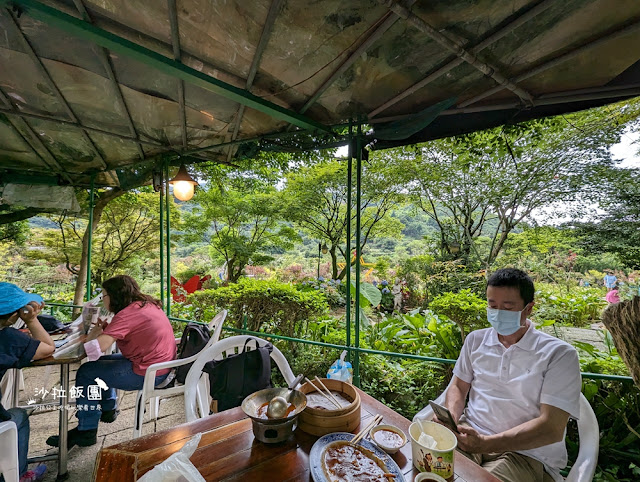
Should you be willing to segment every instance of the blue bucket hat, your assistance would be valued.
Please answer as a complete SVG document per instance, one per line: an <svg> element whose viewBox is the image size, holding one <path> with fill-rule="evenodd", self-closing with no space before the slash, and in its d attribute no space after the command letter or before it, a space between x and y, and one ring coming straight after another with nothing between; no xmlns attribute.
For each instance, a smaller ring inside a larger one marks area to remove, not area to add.
<svg viewBox="0 0 640 482"><path fill-rule="evenodd" d="M43 301L42 297L36 294L25 293L23 290L14 284L6 282L0 282L0 316L13 313L24 306L33 301L40 303Z"/></svg>

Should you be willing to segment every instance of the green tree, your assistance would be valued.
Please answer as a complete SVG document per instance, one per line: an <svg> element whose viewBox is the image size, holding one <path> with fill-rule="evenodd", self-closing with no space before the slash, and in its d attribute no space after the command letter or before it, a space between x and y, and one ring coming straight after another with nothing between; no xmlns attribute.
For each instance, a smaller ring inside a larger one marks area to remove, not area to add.
<svg viewBox="0 0 640 482"><path fill-rule="evenodd" d="M198 192L195 199L198 204L185 219L184 228L188 235L188 240L207 240L210 244L210 255L212 259L226 262L227 279L232 282L237 282L247 264L262 265L273 259L269 252L274 250L289 249L293 247L293 242L299 240L297 233L283 222L283 198L273 185L268 176L264 177L251 172L237 173L219 171L219 176L215 185L210 185Z"/></svg>
<svg viewBox="0 0 640 482"><path fill-rule="evenodd" d="M98 284L117 273L133 269L149 260L156 258L159 247L159 218L158 195L148 190L130 192L120 191L117 196L100 196L94 212L94 229L92 237L92 256L91 260L92 280ZM81 217L70 218L62 215L53 220L58 226L58 230L47 230L43 236L42 242L48 249L43 252L35 252L32 256L43 257L51 261L64 264L71 273L78 276L78 286L76 286L76 297L81 294L75 303L81 302L86 275L85 249L88 254L88 219ZM173 224L178 222L178 210L172 203L171 215Z"/></svg>
<svg viewBox="0 0 640 482"><path fill-rule="evenodd" d="M523 124L511 125L401 149L397 153L395 160L399 176L405 176L416 204L439 225L440 246L445 255L456 255L453 247L460 248L460 257L467 263L474 259L489 268L502 250L510 232L530 216L534 210L554 203L581 200L583 206L596 196L605 184L603 176L613 164L609 148L618 141L624 125L611 122L611 109L619 113L627 107L621 104L616 107L596 109L571 115L531 121Z"/></svg>
<svg viewBox="0 0 640 482"><path fill-rule="evenodd" d="M327 244L331 258L333 279L342 279L346 273L346 267L339 272L338 262L346 259L351 254L346 252L347 202L347 162L331 158L312 166L303 167L287 176L286 185L283 194L288 203L287 217L310 237ZM387 215L402 199L398 182L389 169L386 158L382 155L372 155L370 161L364 164L362 177L361 222L361 250L372 239L385 237L398 238L404 225L398 220ZM352 193L351 219L353 236L355 234L356 204L355 186ZM351 245L354 250L356 245L352 241ZM355 179L355 167L352 179Z"/></svg>
<svg viewBox="0 0 640 482"><path fill-rule="evenodd" d="M593 222L574 223L581 238L579 244L584 250L596 255L601 255L608 252L615 253L626 266L633 269L640 269L640 175L637 170L617 169L607 194L600 198L599 204L604 213L597 216Z"/></svg>

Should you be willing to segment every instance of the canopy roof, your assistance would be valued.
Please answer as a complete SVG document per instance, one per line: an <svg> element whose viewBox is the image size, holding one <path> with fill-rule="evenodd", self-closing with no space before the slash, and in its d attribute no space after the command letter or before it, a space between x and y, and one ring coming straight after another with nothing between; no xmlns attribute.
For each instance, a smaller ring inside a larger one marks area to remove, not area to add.
<svg viewBox="0 0 640 482"><path fill-rule="evenodd" d="M98 186L119 185L118 169L132 166L136 169L189 154L190 161L233 162L233 158L263 148L309 147L308 141L344 142L344 123L353 118L373 125L378 148L414 143L512 122L588 108L640 95L640 3L636 0L443 0L388 2L369 0L251 0L45 0L0 0L0 174L5 182L25 173L32 182L42 176L63 184L86 185L94 172Z"/></svg>

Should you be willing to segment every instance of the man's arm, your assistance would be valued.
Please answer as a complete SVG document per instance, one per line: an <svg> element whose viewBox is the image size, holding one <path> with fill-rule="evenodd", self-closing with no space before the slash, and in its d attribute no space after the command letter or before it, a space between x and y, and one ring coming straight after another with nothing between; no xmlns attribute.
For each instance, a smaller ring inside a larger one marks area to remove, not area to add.
<svg viewBox="0 0 640 482"><path fill-rule="evenodd" d="M33 360L38 360L52 355L55 350L55 344L48 333L42 326L37 317L45 304L40 305L34 302L32 302L20 309L20 317L26 324L30 332L32 337L40 342L33 358Z"/></svg>
<svg viewBox="0 0 640 482"><path fill-rule="evenodd" d="M471 384L464 381L454 375L452 380L447 390L445 401L445 405L449 410L457 425L464 410L466 403L466 399L471 386Z"/></svg>
<svg viewBox="0 0 640 482"><path fill-rule="evenodd" d="M551 405L541 404L540 416L508 430L494 435L484 435L480 434L470 427L464 425L458 426L460 433L457 437L459 448L470 453L485 453L514 451L531 449L562 441L569 416L568 412Z"/></svg>

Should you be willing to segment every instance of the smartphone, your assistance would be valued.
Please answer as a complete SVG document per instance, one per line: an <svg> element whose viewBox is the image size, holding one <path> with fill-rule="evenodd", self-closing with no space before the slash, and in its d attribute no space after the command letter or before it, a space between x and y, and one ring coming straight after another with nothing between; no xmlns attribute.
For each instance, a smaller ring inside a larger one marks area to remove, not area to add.
<svg viewBox="0 0 640 482"><path fill-rule="evenodd" d="M438 419L442 423L454 432L459 433L457 426L449 410L445 407L433 401L428 401Z"/></svg>

